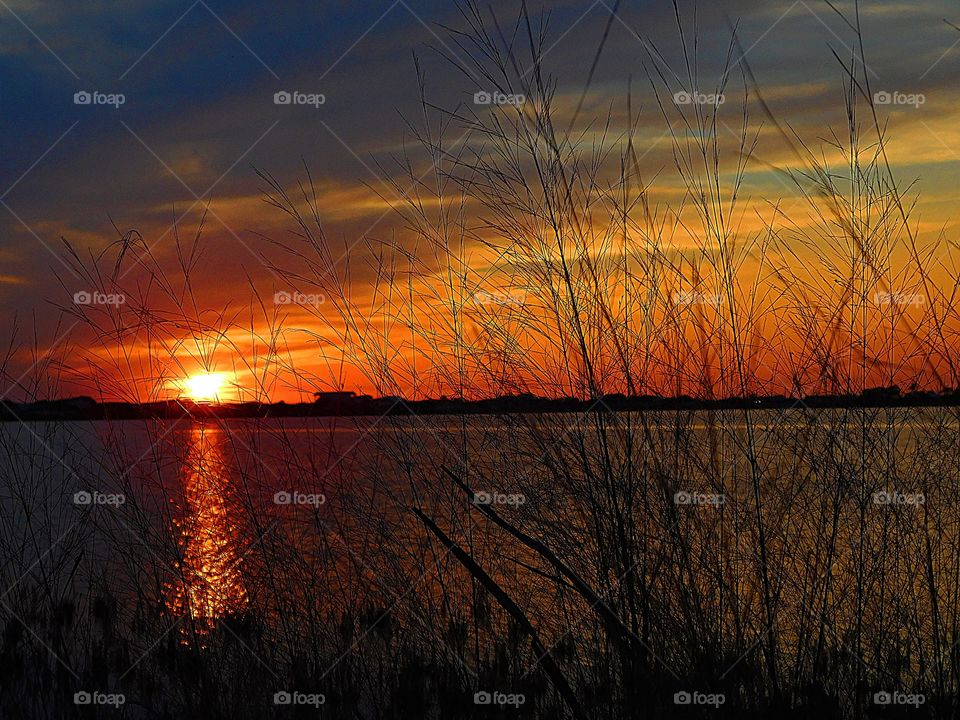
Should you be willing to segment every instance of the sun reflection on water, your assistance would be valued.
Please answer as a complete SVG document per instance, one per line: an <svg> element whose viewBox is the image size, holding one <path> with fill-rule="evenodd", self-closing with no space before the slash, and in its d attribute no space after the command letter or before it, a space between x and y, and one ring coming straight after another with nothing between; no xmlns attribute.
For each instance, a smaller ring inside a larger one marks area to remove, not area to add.
<svg viewBox="0 0 960 720"><path fill-rule="evenodd" d="M229 476L224 456L222 432L217 429L200 425L191 429L187 454L181 473L187 509L184 516L174 521L179 531L183 561L177 565L181 577L168 588L167 607L172 614L190 619L192 623L181 625L181 634L188 637L191 631L201 635L209 633L220 619L240 612L247 607L248 598L241 571L237 549L237 529L231 518L225 497L228 488Z"/></svg>

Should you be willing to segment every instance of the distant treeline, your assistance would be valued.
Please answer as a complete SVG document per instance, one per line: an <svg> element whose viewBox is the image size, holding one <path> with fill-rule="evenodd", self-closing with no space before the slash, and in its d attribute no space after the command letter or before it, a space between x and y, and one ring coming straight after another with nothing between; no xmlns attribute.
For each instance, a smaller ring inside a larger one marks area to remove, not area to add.
<svg viewBox="0 0 960 720"><path fill-rule="evenodd" d="M408 400L398 397L374 397L347 392L317 393L314 403L263 403L255 402L211 404L182 399L147 403L99 402L87 396L27 403L0 402L0 421L48 421L199 417L235 418L271 417L422 415L502 414L519 413L557 413L658 410L662 411L699 410L820 408L945 406L960 405L960 388L937 393L918 391L902 393L897 386L866 389L863 393L839 395L736 397L718 399L612 394L593 399L537 397L531 393L476 400L442 398L421 400Z"/></svg>

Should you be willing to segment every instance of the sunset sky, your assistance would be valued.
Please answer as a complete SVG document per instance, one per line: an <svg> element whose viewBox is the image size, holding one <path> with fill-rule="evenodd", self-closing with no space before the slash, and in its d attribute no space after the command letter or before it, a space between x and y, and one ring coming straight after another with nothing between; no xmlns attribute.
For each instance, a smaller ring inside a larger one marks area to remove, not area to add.
<svg viewBox="0 0 960 720"><path fill-rule="evenodd" d="M0 336L5 347L16 322L18 350L3 373L3 396L23 400L35 329L41 355L73 321L58 310L76 292L90 288L71 271L61 236L85 255L103 250L122 233L135 228L162 263L175 262L174 219L179 219L181 237L191 237L208 203L203 252L194 282L200 303L216 310L248 307L252 283L264 297L296 289L265 267L281 260L267 239L288 238L291 222L263 200L262 170L293 192L308 168L315 184L327 238L338 249L352 248L351 270L359 288L370 279L363 258L382 239L402 236L406 229L390 207L396 196L390 181L404 182L392 157L407 153L415 167L429 167L407 124L417 125L421 115L415 57L420 60L427 100L440 107L470 106L483 84L455 69L438 51L457 57L462 53L445 27L463 28L455 3L414 0L315 3L179 2L82 3L0 0L0 300ZM920 198L911 216L921 241L942 234L955 241L957 183L960 178L960 32L943 20L960 25L960 5L947 2L864 2L861 7L866 60L873 90L924 96L921 104L885 107L893 170ZM611 22L612 1L531 3L532 14L549 9L546 65L557 81L557 104L570 115L586 82L595 49L609 22L609 36L579 120L582 124L613 115L613 135L627 130L624 98L631 87L644 177L655 180L654 196L667 201L679 193L670 140L647 77L652 68L645 42L654 44L670 67L684 67L671 3L624 0ZM811 0L703 2L698 10L700 75L713 84L722 66L733 24L766 101L800 138L814 145L844 125L842 69L831 50L845 60L858 53L851 30L828 4ZM796 193L770 166L788 167L795 159L754 105L758 160L747 169L742 195L763 203L791 202ZM307 345L297 346L299 368L327 379L333 376ZM324 95L323 105L276 105L273 96L282 91ZM76 92L123 94L122 106L75 104ZM519 3L497 0L491 7L505 26L512 26ZM348 389L371 390L358 376L347 376ZM299 396L286 382L273 399ZM312 318L293 314L289 324L310 327ZM740 124L739 109L725 118L733 133ZM692 4L683 2L686 21L693 23ZM835 6L852 13L851 2Z"/></svg>

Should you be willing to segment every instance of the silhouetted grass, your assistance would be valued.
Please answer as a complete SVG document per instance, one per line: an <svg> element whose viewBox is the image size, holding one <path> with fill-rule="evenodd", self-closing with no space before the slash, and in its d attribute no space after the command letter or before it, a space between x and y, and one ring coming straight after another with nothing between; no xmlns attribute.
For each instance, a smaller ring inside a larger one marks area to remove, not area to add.
<svg viewBox="0 0 960 720"><path fill-rule="evenodd" d="M956 527L960 458L957 408L810 410L801 401L805 393L858 393L873 386L955 388L956 274L944 239L923 246L911 218L912 201L887 163L885 131L862 63L844 63L846 127L815 146L773 115L733 37L723 72L708 93L727 95L724 105L676 105L673 93L702 91L690 28L676 13L687 73L676 77L651 43L644 62L658 113L669 129L682 198L667 204L656 194L658 178L644 178L633 97L626 97L627 131L614 133L615 116L581 121L589 84L573 112L564 109L544 63L545 30L523 11L512 29L493 27L468 3L449 60L493 91L526 97L523 104L441 108L424 99L422 125L411 125L428 165L398 157L401 235L352 251L372 260L372 280L355 281L323 227L311 178L292 189L264 172L266 200L291 219L292 236L275 240L272 269L295 290L324 294L307 327L335 385L347 367L382 395L484 397L526 392L593 399L591 412L570 415L167 422L3 426L0 441L5 467L2 531L5 628L0 653L3 715L72 716L77 690L124 692L124 714L140 717L277 717L313 709L275 706L274 692L324 693L328 717L674 717L855 717L883 713L874 693L923 694L922 712L945 717L955 713L960 664L956 648L960 582ZM111 256L72 260L92 288L126 295L116 308L64 308L91 328L96 342L64 351L55 367L109 397L155 398L196 365L212 370L228 355L255 380L250 397L267 397L291 376L311 390L327 380L299 372L283 315L253 286L249 307L204 310L190 281L201 238L178 246L178 271L163 268L137 236L124 236ZM612 393L740 397L788 392L799 399L791 411L608 412L603 399ZM778 172L796 191L794 204L768 197L763 207L744 198L745 173L758 164L756 107L791 150L797 164ZM79 489L124 495L118 507L78 507L68 501ZM474 705L478 691L524 694L520 709ZM324 494L319 506L276 505L277 491ZM677 692L724 696L719 708L677 706ZM476 493L501 494L503 502L476 502Z"/></svg>

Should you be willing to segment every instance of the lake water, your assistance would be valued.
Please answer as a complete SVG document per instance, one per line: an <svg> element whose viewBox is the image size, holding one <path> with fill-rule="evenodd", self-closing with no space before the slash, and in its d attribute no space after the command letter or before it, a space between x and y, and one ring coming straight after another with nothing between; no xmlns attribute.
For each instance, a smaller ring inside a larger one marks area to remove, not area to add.
<svg viewBox="0 0 960 720"><path fill-rule="evenodd" d="M231 643L269 678L306 663L315 682L328 685L357 646L373 652L433 653L467 683L488 671L502 644L520 642L500 605L413 510L422 512L508 595L573 674L595 646L602 622L546 557L482 513L477 503L492 508L507 525L545 544L566 568L591 587L651 650L650 663L668 679L693 671L697 646L718 666L765 672L762 659L733 662L750 647L764 646L774 607L776 664L786 672L817 672L818 662L869 684L870 668L897 666L902 687L926 681L932 671L947 677L955 621L960 621L957 531L960 454L955 409L785 412L672 413L448 418L312 419L224 422L144 421L1 426L3 582L10 611L43 624L69 604L72 619L90 614L101 634L105 605L111 620L110 641L127 647L122 672L148 672L153 644L172 642L213 656ZM517 647L522 666L507 674L531 683L538 658ZM87 633L63 651L80 663ZM850 651L868 670L834 654ZM469 494L449 479L452 473L470 486ZM30 627L40 638L61 630Z"/></svg>

